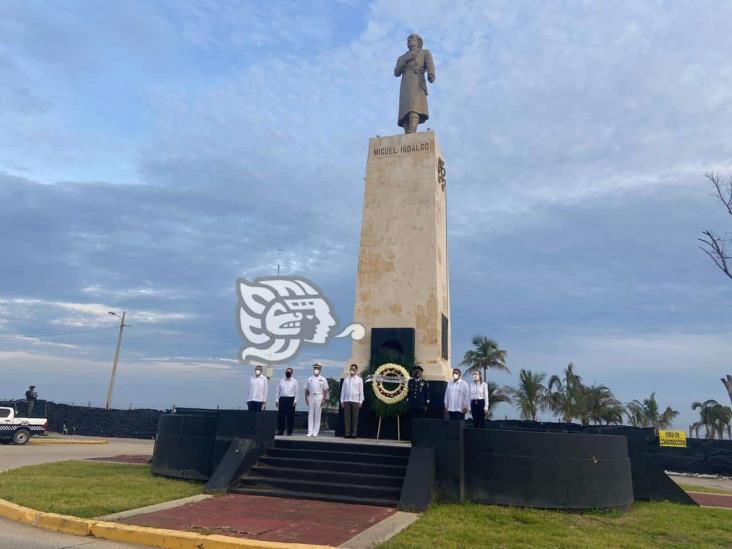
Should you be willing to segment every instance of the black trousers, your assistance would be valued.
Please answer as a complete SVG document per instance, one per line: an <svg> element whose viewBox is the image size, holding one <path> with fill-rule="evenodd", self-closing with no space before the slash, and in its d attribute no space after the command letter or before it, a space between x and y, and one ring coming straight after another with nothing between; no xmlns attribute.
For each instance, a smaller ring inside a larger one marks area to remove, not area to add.
<svg viewBox="0 0 732 549"><path fill-rule="evenodd" d="M281 436L286 431L288 435L292 435L294 424L295 408L294 401L294 397L279 396L279 402L277 424L277 431Z"/></svg>
<svg viewBox="0 0 732 549"><path fill-rule="evenodd" d="M484 398L479 400L471 400L471 412L473 419L474 427L481 428L485 427L485 402Z"/></svg>
<svg viewBox="0 0 732 549"><path fill-rule="evenodd" d="M464 420L466 415L462 412L448 412L449 419L452 420Z"/></svg>
<svg viewBox="0 0 732 549"><path fill-rule="evenodd" d="M35 400L29 399L27 401L27 415L28 417L32 417L33 412L35 405Z"/></svg>
<svg viewBox="0 0 732 549"><path fill-rule="evenodd" d="M254 401L247 401L248 411L261 411L262 409L263 404L262 402Z"/></svg>
<svg viewBox="0 0 732 549"><path fill-rule="evenodd" d="M409 410L412 418L422 418L426 417L426 410L423 408L415 408Z"/></svg>
<svg viewBox="0 0 732 549"><path fill-rule="evenodd" d="M357 438L358 419L360 407L359 403L355 402L346 402L341 406L343 407L345 428L344 433L346 437Z"/></svg>

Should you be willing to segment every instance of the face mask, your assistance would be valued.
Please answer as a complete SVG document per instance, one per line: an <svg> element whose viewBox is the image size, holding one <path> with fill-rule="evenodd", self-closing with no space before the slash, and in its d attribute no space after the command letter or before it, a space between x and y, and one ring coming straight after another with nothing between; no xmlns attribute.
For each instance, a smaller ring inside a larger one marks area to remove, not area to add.
<svg viewBox="0 0 732 549"><path fill-rule="evenodd" d="M288 379L292 377L292 372L289 372L289 371L285 373L286 378L288 378Z"/></svg>
<svg viewBox="0 0 732 549"><path fill-rule="evenodd" d="M320 370L318 369L314 369L313 372L315 376L319 376L320 372Z"/></svg>
<svg viewBox="0 0 732 549"><path fill-rule="evenodd" d="M458 380L460 377L460 375L456 373L453 374L453 379L456 380Z"/></svg>
<svg viewBox="0 0 732 549"><path fill-rule="evenodd" d="M255 370L255 376L259 377L261 375L261 371L257 370L256 372Z"/></svg>

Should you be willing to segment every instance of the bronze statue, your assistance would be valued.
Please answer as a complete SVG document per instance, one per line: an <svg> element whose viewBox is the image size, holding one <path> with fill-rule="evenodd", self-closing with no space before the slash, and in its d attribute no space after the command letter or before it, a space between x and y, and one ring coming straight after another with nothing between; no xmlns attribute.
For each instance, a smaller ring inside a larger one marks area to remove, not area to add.
<svg viewBox="0 0 732 549"><path fill-rule="evenodd" d="M408 51L398 58L394 72L396 77L401 77L398 125L404 129L405 133L415 133L419 124L426 122L429 118L427 100L428 91L425 79L425 71L430 84L435 81L435 68L431 53L427 49L422 49L423 41L418 34L410 34L407 39Z"/></svg>

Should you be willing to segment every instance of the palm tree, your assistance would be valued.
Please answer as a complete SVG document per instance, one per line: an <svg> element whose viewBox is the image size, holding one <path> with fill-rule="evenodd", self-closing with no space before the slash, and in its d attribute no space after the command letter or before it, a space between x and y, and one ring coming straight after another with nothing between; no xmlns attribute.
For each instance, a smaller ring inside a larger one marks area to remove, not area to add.
<svg viewBox="0 0 732 549"><path fill-rule="evenodd" d="M671 426L674 418L680 413L667 406L663 413L659 413L659 407L653 392L648 399L645 399L641 402L635 400L628 404L626 414L631 425L638 427L653 427L656 435L659 430L664 430Z"/></svg>
<svg viewBox="0 0 732 549"><path fill-rule="evenodd" d="M502 402L511 403L511 398L504 388L504 390L500 389L496 383L492 381L487 382L488 390L488 411L486 415L486 419L491 419L493 414L493 410L496 405Z"/></svg>
<svg viewBox="0 0 732 549"><path fill-rule="evenodd" d="M600 417L603 423L607 425L623 425L623 416L625 412L625 407L619 402L615 405L610 405L606 407Z"/></svg>
<svg viewBox="0 0 732 549"><path fill-rule="evenodd" d="M545 410L548 404L547 395L547 390L543 382L547 375L543 373L534 373L530 370L521 369L519 376L519 384L516 389L509 387L505 388L510 395L523 420L527 420L536 421L539 410Z"/></svg>
<svg viewBox="0 0 732 549"><path fill-rule="evenodd" d="M490 368L510 373L509 369L506 365L506 351L499 349L496 341L483 336L475 336L471 339L474 349L467 351L464 355L461 365L468 366L466 373L470 373L475 370L483 369L483 379L487 380L487 369Z"/></svg>
<svg viewBox="0 0 732 549"><path fill-rule="evenodd" d="M634 427L645 428L651 427L651 424L646 415L643 404L639 400L634 400L626 405L626 416L630 425Z"/></svg>
<svg viewBox="0 0 732 549"><path fill-rule="evenodd" d="M722 405L712 398L703 402L695 402L691 405L693 410L699 410L700 420L691 425L690 432L693 430L697 438L701 427L705 427L705 438L710 439L714 439L717 434L721 441L724 437L725 430L728 434L728 438L732 438L732 408Z"/></svg>
<svg viewBox="0 0 732 549"><path fill-rule="evenodd" d="M724 437L725 430L728 434L728 438L732 439L732 408L718 404L713 411L713 423L721 441Z"/></svg>
<svg viewBox="0 0 732 549"><path fill-rule="evenodd" d="M548 386L549 396L549 406L555 415L559 416L563 422L570 423L572 419L579 416L578 410L583 386L581 377L574 372L575 365L571 362L564 371L564 380L557 375L551 376Z"/></svg>
<svg viewBox="0 0 732 549"><path fill-rule="evenodd" d="M698 438L700 428L704 427L705 431L705 438L709 439L713 439L715 435L715 431L712 412L714 407L720 404L714 399L709 399L703 402L695 401L690 408L693 410L699 410L700 419L691 425L690 432L694 431L695 436Z"/></svg>
<svg viewBox="0 0 732 549"><path fill-rule="evenodd" d="M582 386L579 391L578 406L578 415L583 425L587 425L591 422L595 424L600 424L604 422L609 425L611 423L622 424L622 407L620 403L609 388L603 385L593 385L589 386Z"/></svg>

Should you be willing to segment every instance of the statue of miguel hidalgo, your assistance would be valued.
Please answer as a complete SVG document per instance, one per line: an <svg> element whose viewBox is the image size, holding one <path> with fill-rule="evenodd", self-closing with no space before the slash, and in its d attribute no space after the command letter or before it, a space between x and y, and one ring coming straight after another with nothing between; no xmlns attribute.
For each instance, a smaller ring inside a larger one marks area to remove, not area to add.
<svg viewBox="0 0 732 549"><path fill-rule="evenodd" d="M431 53L427 50L422 48L423 44L422 38L416 34L410 34L407 39L408 51L398 58L394 72L396 77L401 77L398 125L403 128L405 133L415 133L419 124L426 122L429 118L427 100L428 91L424 73L431 84L436 80L435 68Z"/></svg>

